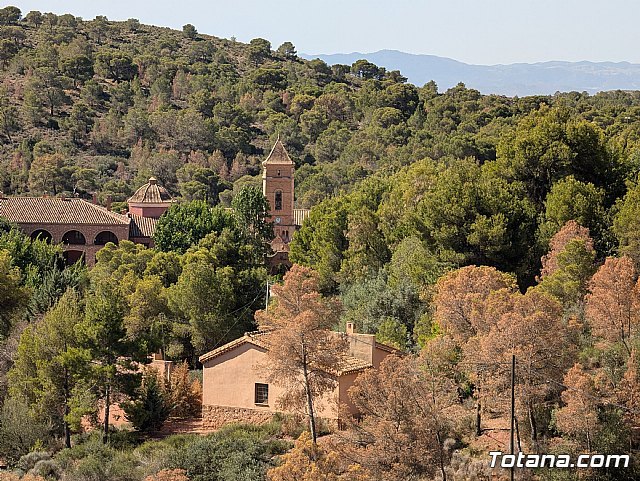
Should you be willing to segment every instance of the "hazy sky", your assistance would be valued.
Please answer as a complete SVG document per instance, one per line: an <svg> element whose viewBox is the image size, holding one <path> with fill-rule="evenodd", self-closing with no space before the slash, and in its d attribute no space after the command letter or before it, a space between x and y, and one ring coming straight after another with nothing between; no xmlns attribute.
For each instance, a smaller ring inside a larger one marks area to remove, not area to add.
<svg viewBox="0 0 640 481"><path fill-rule="evenodd" d="M10 3L17 6L26 14L30 10L70 13L88 20L102 14L113 20L137 18L144 23L178 28L187 23L193 23L200 32L228 38L232 36L244 42L256 37L267 38L276 47L284 41L292 41L301 53L371 52L382 49L391 49L449 57L469 63L488 64L557 60L626 61L640 63L640 31L637 24L640 13L640 2L633 0L425 0L232 0L54 0L16 1Z"/></svg>

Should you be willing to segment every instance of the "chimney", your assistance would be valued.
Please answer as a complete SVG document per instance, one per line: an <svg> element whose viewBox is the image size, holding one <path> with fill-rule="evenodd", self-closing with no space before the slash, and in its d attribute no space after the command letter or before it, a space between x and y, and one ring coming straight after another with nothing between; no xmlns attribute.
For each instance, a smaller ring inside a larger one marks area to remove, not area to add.
<svg viewBox="0 0 640 481"><path fill-rule="evenodd" d="M347 324L346 322L346 331L347 335L353 335L354 333L354 325L352 322L348 322Z"/></svg>
<svg viewBox="0 0 640 481"><path fill-rule="evenodd" d="M92 202L95 206L98 202L98 197L97 192L94 192L92 195Z"/></svg>
<svg viewBox="0 0 640 481"><path fill-rule="evenodd" d="M107 195L106 200L106 209L110 211L111 211L112 203L112 199L111 195Z"/></svg>

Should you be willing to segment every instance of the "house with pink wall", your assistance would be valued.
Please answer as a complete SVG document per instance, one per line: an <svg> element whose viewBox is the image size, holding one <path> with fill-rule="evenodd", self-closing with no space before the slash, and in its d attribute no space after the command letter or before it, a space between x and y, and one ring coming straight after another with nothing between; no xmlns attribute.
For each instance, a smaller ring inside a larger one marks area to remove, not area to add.
<svg viewBox="0 0 640 481"><path fill-rule="evenodd" d="M216 429L227 423L235 422L264 423L269 421L274 413L282 411L276 403L284 391L281 385L268 382L267 349L269 332L259 331L244 334L244 336L207 353L199 358L203 366L203 428L208 429ZM368 368L376 368L386 356L399 353L395 348L376 342L374 335L354 333L353 324L349 323L345 334L349 342L348 352L340 366L336 371L336 385L333 391L326 395L316 403L318 417L331 421L339 421L340 414L357 415L357 410L350 401L347 393L359 374Z"/></svg>

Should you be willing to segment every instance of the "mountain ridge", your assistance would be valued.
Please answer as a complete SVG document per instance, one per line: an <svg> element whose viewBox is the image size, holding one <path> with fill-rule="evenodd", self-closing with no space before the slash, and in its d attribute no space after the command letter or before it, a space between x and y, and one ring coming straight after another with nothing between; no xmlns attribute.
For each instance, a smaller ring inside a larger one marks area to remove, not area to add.
<svg viewBox="0 0 640 481"><path fill-rule="evenodd" d="M462 82L468 87L477 89L484 94L498 94L511 96L548 95L561 91L585 91L591 94L609 90L640 90L640 65L626 61L616 62L596 62L587 60L574 62L553 60L544 62L483 65L477 64L470 64L446 57L426 54L416 54L386 49L368 53L357 52L330 54L299 54L306 59L319 58L329 64L343 63L350 64L360 59L365 59L389 70L398 70L413 83L420 86L431 80L435 81L442 91Z"/></svg>

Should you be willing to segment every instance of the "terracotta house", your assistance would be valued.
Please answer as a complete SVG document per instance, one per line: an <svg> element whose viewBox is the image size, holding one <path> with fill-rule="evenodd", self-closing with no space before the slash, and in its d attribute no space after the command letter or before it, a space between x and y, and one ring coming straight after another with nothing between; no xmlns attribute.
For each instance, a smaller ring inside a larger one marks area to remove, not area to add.
<svg viewBox="0 0 640 481"><path fill-rule="evenodd" d="M270 333L257 331L244 336L201 356L200 361L203 365L203 428L216 429L227 423L240 422L263 423L269 421L274 413L279 411L275 403L284 391L280 386L268 382L263 367L266 360L267 345L264 338ZM400 351L375 341L375 335L354 333L353 324L348 324L346 333L349 343L349 350L344 362L338 370L336 389L315 404L319 417L332 421L339 421L339 406L343 406L350 415L357 415L356 409L349 400L347 392L359 374L366 369L379 366L381 361L387 356Z"/></svg>
<svg viewBox="0 0 640 481"><path fill-rule="evenodd" d="M94 265L96 252L109 242L117 244L122 240L129 240L153 248L153 235L158 217L168 209L173 201L167 191L152 176L147 184L140 187L128 201L129 212L125 214L111 212L109 200L106 207L98 205L96 199L92 202L77 198L55 197L0 197L0 216L18 225L24 233L34 239L39 238L49 242L62 243L65 259L70 265L82 259L89 265Z"/></svg>

